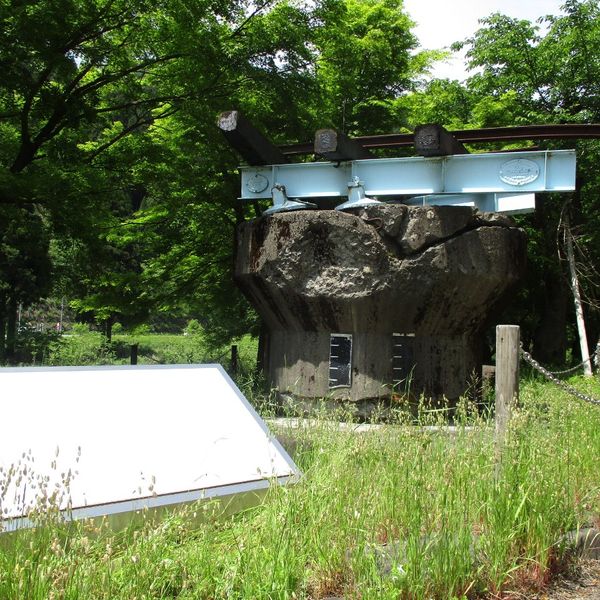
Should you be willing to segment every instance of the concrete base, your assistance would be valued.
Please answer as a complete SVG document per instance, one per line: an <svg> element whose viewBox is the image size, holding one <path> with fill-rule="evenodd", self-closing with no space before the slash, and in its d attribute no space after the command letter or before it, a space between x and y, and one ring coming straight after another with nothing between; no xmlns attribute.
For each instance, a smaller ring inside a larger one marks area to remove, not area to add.
<svg viewBox="0 0 600 600"><path fill-rule="evenodd" d="M235 279L261 315L269 331L268 351L265 363L270 383L281 391L304 398L342 398L354 401L389 398L395 393L458 399L481 371L481 331L508 290L521 278L525 264L525 236L509 218L479 214L469 207L412 207L382 204L357 210L357 215L324 210L281 213L242 224L239 228ZM329 370L332 359L331 334L352 336L350 385L332 387Z"/></svg>
<svg viewBox="0 0 600 600"><path fill-rule="evenodd" d="M273 330L270 335L270 350L268 358L268 372L280 392L300 397L317 398L334 398L352 401L389 399L394 394L405 396L417 397L423 393L429 397L457 398L466 391L465 382L474 381L480 370L481 360L478 345L472 336L444 336L419 335L414 337L414 366L399 379L393 375L393 332L353 331L353 361L351 386L329 388L330 332Z"/></svg>

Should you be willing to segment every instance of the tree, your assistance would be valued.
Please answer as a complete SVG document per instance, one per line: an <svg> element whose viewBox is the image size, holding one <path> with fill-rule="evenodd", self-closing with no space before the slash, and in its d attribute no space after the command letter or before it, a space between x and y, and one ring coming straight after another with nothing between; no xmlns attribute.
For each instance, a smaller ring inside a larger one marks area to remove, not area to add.
<svg viewBox="0 0 600 600"><path fill-rule="evenodd" d="M417 41L411 30L412 23L407 14L402 12L402 0L348 0L337 9L343 14L334 13L327 15L325 25L319 32L316 42L318 53L316 68L317 81L321 90L320 109L330 121L329 125L351 134L367 131L372 133L387 132L398 126L393 109L393 101L400 95L413 87L419 69L424 67L419 54L413 59L411 52L416 49Z"/></svg>
<svg viewBox="0 0 600 600"><path fill-rule="evenodd" d="M56 238L57 262L65 248L79 248L78 256L88 255L94 263L105 261L103 270L98 264L73 274L79 285L101 271L106 274L117 253L106 248L107 232L121 218L129 218L140 206L123 211L134 191L144 185L136 174L137 164L143 160L140 153L152 146L151 132L158 122L176 113L185 102L222 97L238 80L232 41L249 19L244 6L234 1L206 2L179 0L152 2L145 0L66 0L25 3L15 0L3 0L0 4L0 62L3 73L0 89L0 215L3 221L13 218L15 206L40 215L44 231L36 250L33 239L19 249L35 256L48 251L47 237ZM133 293L132 278L121 270L122 278L113 277L110 286L115 307L126 298L125 289ZM5 295L0 300L0 320L13 311L15 300ZM95 304L100 311L102 294L95 294ZM26 303L36 300L36 294L21 299ZM233 60L220 60L230 53ZM124 146L133 153L122 153Z"/></svg>
<svg viewBox="0 0 600 600"><path fill-rule="evenodd" d="M472 114L481 116L479 123L483 125L496 125L559 122L590 123L600 121L600 8L594 0L568 0L563 7L564 15L542 17L550 29L542 36L537 25L498 14L488 17L474 36L455 47L466 47L470 68L479 70L467 82L468 92L474 96ZM530 268L528 292L521 312L537 315L537 320L525 334L533 338L535 354L542 360L562 363L567 346L566 325L573 318L568 312L568 286L556 252L556 231L564 198L547 197L539 201L535 216L521 220L527 226L530 238ZM580 232L586 234L593 255L600 246L600 223L597 216L600 192L598 141L577 141L578 159L578 190L573 199L573 222ZM598 315L592 325L598 333ZM560 144L546 144L545 147L560 147ZM503 105L501 112L493 109Z"/></svg>
<svg viewBox="0 0 600 600"><path fill-rule="evenodd" d="M11 206L4 209L3 213L4 219L0 219L0 310L0 331L0 361L5 360L13 361L15 357L17 331L16 326L18 305L31 302L41 298L50 290L50 264L48 258L49 239L40 215L20 207Z"/></svg>
<svg viewBox="0 0 600 600"><path fill-rule="evenodd" d="M144 137L132 136L120 148L131 155L130 144L141 144L147 149L136 152L136 181L143 183L146 194L142 208L121 224L115 224L112 235L124 244L135 243L141 254L140 297L160 311L186 311L204 323L215 339L222 342L233 336L258 329L255 314L233 285L231 274L233 262L234 228L246 216L246 210L237 200L239 184L235 169L239 160L224 143L214 124L214 115L224 108L225 102L240 108L270 135L281 141L306 138L311 132L341 116L341 108L331 104L330 112L325 111L327 94L320 71L324 64L333 70L320 46L333 29L346 30L350 12L344 1L316 4L309 9L285 1L246 22L242 33L233 37L228 52L236 66L233 90L226 98L190 98L177 113L166 118L160 126L152 126ZM386 18L377 24L390 37L387 46L391 46L397 31L388 22L407 23L398 3L367 2L363 9L369 15L379 6L387 9L374 13ZM379 82L374 74L370 82L380 90L392 86L390 82L402 72L404 80L396 83L393 92L397 94L408 77L409 52L397 50L398 65L389 66L391 74ZM367 130L382 126L374 116L360 125ZM368 61L362 60L362 71L377 70ZM337 56L341 54L329 39L328 51ZM402 30L403 45L412 40L407 30ZM358 19L359 9L353 6L353 19ZM382 48L386 45L382 39L378 42Z"/></svg>
<svg viewBox="0 0 600 600"><path fill-rule="evenodd" d="M231 283L234 226L248 214L236 200L238 183L234 171L238 158L224 145L214 124L216 113L236 106L280 141L304 139L318 127L333 125L352 131L376 131L398 126L393 100L411 86L412 77L425 67L425 57L410 54L416 45L400 0L327 0L307 4L283 0L256 4L235 0L41 0L34 4L11 0L0 0L0 61L5 75L0 85L0 217L9 216L14 207L40 215L40 243L21 244L23 252L47 257L36 267L51 275L54 288L75 295L77 308L107 327L116 319L138 322L151 311L190 310L222 335L237 335L253 325L253 313ZM12 311L5 296L0 298L0 316ZM21 300L28 304L40 295L32 293Z"/></svg>

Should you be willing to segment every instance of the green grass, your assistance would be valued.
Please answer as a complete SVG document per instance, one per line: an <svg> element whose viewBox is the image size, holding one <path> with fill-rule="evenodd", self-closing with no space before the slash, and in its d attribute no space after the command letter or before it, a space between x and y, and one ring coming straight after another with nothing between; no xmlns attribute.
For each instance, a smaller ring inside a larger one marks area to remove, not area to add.
<svg viewBox="0 0 600 600"><path fill-rule="evenodd" d="M138 364L184 364L217 362L229 368L231 351L229 344L216 348L207 345L201 332L191 335L157 334L144 333L137 335L118 334L113 336L112 343L108 345L100 333L79 329L55 340L41 363L51 365L89 365L130 364L130 348L132 344L138 344ZM239 368L243 373L252 373L256 362L257 340L248 335L234 342L238 346Z"/></svg>
<svg viewBox="0 0 600 600"><path fill-rule="evenodd" d="M209 518L196 526L185 512L175 513L161 522L118 534L83 523L71 527L52 525L20 533L0 553L0 598L6 599L221 598L321 598L331 595L365 599L475 597L510 590L523 592L541 587L555 571L565 565L565 549L559 540L566 531L596 522L600 515L600 408L575 401L550 386L532 380L522 386L522 406L515 415L499 466L496 461L492 427L465 404L459 412L457 429L446 428L439 414L422 413L419 425L411 427L400 410L396 422L365 433L341 432L329 416L306 427L281 432L305 476L296 486L273 488L262 505L229 518ZM600 396L600 384L574 380L579 387ZM440 430L422 427L438 423Z"/></svg>

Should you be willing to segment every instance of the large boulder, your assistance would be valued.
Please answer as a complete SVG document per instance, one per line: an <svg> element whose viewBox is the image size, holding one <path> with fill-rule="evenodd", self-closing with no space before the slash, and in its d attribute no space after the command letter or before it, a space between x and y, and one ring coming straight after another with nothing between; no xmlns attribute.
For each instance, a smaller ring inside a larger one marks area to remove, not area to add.
<svg viewBox="0 0 600 600"><path fill-rule="evenodd" d="M464 393L472 372L480 369L481 330L508 291L523 275L525 264L525 235L510 218L480 213L469 207L411 207L399 204L377 204L351 213L324 210L283 212L242 224L239 228L235 276L238 283L259 312L270 332L267 370L273 384L282 391L309 398L332 396L358 400L389 396L393 386L436 397L445 396L452 399ZM330 335L335 333L352 335L352 381L348 386L331 388L329 379ZM410 344L410 378L405 371L402 382L395 373L394 339Z"/></svg>

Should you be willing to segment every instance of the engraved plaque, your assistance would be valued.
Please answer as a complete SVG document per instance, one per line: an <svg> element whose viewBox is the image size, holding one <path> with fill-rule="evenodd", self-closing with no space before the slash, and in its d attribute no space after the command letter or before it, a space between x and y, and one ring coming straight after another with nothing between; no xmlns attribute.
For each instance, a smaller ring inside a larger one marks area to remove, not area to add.
<svg viewBox="0 0 600 600"><path fill-rule="evenodd" d="M257 173L248 178L247 185L248 190L252 193L260 193L264 191L268 186L269 182L267 178L263 174Z"/></svg>
<svg viewBox="0 0 600 600"><path fill-rule="evenodd" d="M422 127L415 135L415 146L420 147L427 148L439 145L439 135L437 131L433 128Z"/></svg>
<svg viewBox="0 0 600 600"><path fill-rule="evenodd" d="M414 334L407 334L393 333L393 349L392 358L393 380L394 385L408 382L415 367L415 358L414 360L415 351L414 347L415 343L415 338Z"/></svg>
<svg viewBox="0 0 600 600"><path fill-rule="evenodd" d="M500 169L499 174L501 181L510 185L517 186L525 185L534 181L538 178L540 170L536 163L527 159L513 159L503 164Z"/></svg>

